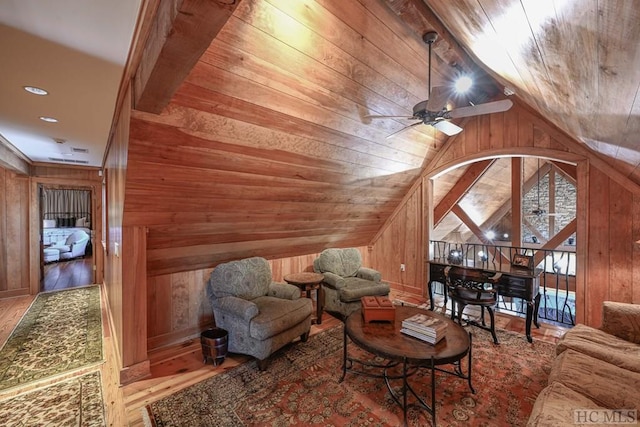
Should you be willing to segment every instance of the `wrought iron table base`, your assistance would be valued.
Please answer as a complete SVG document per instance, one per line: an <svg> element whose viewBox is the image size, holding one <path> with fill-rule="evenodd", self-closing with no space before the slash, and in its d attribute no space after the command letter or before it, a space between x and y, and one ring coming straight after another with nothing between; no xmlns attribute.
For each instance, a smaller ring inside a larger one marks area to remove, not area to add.
<svg viewBox="0 0 640 427"><path fill-rule="evenodd" d="M433 355L429 360L428 366L416 366L409 363L405 357L402 362L391 360L384 364L379 364L348 357L348 336L345 328L344 332L343 355L343 371L339 383L344 380L347 372L375 378L383 378L392 398L403 409L403 422L407 427L407 410L411 407L423 410L431 415L433 426L436 427L436 391L435 372L437 371L456 376L467 380L471 391L474 395L476 392L472 385L472 334L469 332L469 345L467 375L462 370L462 359L453 363L453 371L436 367ZM429 404L421 397L417 393L409 383L408 378L415 374L420 368L429 369L431 373L431 403ZM354 368L354 363L370 367L382 369L382 374L367 372ZM400 394L393 390L390 380L402 379L402 390ZM402 364L402 373L389 375L388 370ZM409 403L408 398L409 394L413 395L416 401Z"/></svg>

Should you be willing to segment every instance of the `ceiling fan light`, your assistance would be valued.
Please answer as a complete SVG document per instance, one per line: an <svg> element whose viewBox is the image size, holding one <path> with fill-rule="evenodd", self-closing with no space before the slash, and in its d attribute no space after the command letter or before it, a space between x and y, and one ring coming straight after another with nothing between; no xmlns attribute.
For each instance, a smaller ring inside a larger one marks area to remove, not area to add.
<svg viewBox="0 0 640 427"><path fill-rule="evenodd" d="M433 127L444 133L448 136L453 136L461 132L462 128L451 122L447 120L439 120L432 124Z"/></svg>
<svg viewBox="0 0 640 427"><path fill-rule="evenodd" d="M472 79L468 76L465 75L461 76L455 81L454 86L455 91L459 94L462 94L467 92L472 87L473 83Z"/></svg>

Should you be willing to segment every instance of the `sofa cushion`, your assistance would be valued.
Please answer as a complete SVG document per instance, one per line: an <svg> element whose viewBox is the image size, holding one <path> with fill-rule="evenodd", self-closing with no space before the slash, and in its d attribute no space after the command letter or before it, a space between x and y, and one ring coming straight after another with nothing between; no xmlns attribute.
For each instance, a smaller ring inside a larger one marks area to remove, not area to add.
<svg viewBox="0 0 640 427"><path fill-rule="evenodd" d="M610 301L603 302L603 323L601 329L606 332L625 340L633 343L640 344L640 305L636 304L622 303Z"/></svg>
<svg viewBox="0 0 640 427"><path fill-rule="evenodd" d="M556 353L559 354L568 349L572 349L577 351L608 362L625 369L640 373L640 346L597 329L582 324L578 324L568 331L565 334L559 341L556 347Z"/></svg>
<svg viewBox="0 0 640 427"><path fill-rule="evenodd" d="M258 306L259 313L251 320L250 327L250 336L259 340L264 340L276 335L287 330L303 321L312 314L313 309L311 299L307 298L302 298L291 300L287 300L275 297L265 296L254 299L252 302Z"/></svg>
<svg viewBox="0 0 640 427"><path fill-rule="evenodd" d="M215 267L210 277L210 290L215 297L219 298L227 296L236 296L244 299L251 300L267 294L272 279L270 267L266 259L259 257L250 258L221 264Z"/></svg>
<svg viewBox="0 0 640 427"><path fill-rule="evenodd" d="M640 409L640 394L636 392L640 389L640 373L633 372L571 349L567 349L554 360L548 382L558 382L584 395L598 404L608 408Z"/></svg>
<svg viewBox="0 0 640 427"><path fill-rule="evenodd" d="M345 283L345 286L339 290L340 301L347 302L360 301L360 298L364 296L383 296L389 294L390 288L387 283L381 282L376 283L368 280L355 277L349 277L344 279Z"/></svg>
<svg viewBox="0 0 640 427"><path fill-rule="evenodd" d="M350 277L354 276L362 264L362 260L360 252L355 248L348 248L344 249L330 248L331 249L326 249L319 255L317 265L319 272L331 272L343 277Z"/></svg>
<svg viewBox="0 0 640 427"><path fill-rule="evenodd" d="M603 408L585 396L558 382L553 382L540 392L534 404L527 426L550 427L567 426L574 425L574 409L580 408L597 409L603 409Z"/></svg>

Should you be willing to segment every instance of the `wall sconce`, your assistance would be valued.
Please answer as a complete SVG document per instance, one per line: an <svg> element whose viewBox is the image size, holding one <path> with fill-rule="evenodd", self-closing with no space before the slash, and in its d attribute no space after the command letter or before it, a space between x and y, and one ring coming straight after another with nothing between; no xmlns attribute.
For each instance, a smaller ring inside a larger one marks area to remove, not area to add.
<svg viewBox="0 0 640 427"><path fill-rule="evenodd" d="M536 236L532 236L532 242L534 243L538 243L538 240Z"/></svg>
<svg viewBox="0 0 640 427"><path fill-rule="evenodd" d="M477 253L478 257L481 262L487 262L488 260L488 255L482 250Z"/></svg>

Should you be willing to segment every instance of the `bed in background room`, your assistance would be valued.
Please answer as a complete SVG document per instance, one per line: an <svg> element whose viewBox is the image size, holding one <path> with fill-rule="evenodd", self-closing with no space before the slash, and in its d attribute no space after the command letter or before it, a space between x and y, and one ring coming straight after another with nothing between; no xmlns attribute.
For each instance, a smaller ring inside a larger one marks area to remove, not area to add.
<svg viewBox="0 0 640 427"><path fill-rule="evenodd" d="M43 226L42 243L45 248L65 244L67 239L75 232L80 230L91 237L91 226L89 213L49 212L44 214ZM90 241L82 255L91 254Z"/></svg>

